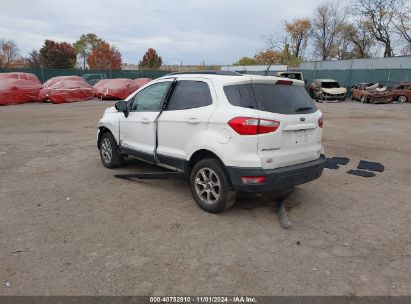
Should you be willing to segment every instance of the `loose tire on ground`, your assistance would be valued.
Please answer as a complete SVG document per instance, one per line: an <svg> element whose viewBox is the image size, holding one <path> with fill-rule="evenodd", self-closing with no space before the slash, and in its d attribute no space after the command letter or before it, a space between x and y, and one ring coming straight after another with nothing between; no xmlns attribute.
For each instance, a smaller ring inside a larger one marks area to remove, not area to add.
<svg viewBox="0 0 411 304"><path fill-rule="evenodd" d="M200 208L208 212L217 213L229 208L234 204L236 197L236 191L233 190L228 176L220 162L218 160L211 158L204 159L195 164L190 175L190 185L193 197Z"/></svg>
<svg viewBox="0 0 411 304"><path fill-rule="evenodd" d="M111 169L120 167L121 166L123 162L123 158L120 153L116 142L113 136L110 132L105 132L101 137L99 145L100 154L101 160L104 166Z"/></svg>

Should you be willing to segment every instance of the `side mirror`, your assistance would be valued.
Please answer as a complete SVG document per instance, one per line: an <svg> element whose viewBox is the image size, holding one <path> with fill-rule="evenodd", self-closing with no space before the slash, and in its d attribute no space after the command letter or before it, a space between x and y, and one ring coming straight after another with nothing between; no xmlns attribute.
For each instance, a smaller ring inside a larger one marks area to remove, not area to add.
<svg viewBox="0 0 411 304"><path fill-rule="evenodd" d="M127 118L129 114L128 104L127 101L123 100L121 100L117 102L116 101L115 106L116 110L124 113L125 117Z"/></svg>

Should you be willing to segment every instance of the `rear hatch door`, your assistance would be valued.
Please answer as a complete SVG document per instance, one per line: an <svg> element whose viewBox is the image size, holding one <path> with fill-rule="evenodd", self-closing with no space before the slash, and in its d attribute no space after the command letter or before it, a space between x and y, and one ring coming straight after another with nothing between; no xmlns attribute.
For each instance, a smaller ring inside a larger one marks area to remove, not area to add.
<svg viewBox="0 0 411 304"><path fill-rule="evenodd" d="M321 153L321 144L322 128L319 127L319 119L322 115L305 89L302 81L283 80L273 79L271 77L264 80L259 79L253 81L252 85L259 111L259 118L265 120L274 120L280 123L277 131L259 135L258 144L258 154L264 169L273 169L297 164L318 159Z"/></svg>

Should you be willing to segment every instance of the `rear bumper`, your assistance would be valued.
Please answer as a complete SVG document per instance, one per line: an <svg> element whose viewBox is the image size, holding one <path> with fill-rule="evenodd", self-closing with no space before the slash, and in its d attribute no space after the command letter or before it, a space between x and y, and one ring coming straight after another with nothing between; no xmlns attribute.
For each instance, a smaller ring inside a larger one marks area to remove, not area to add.
<svg viewBox="0 0 411 304"><path fill-rule="evenodd" d="M262 192L274 192L291 189L295 186L309 182L319 178L323 172L325 160L325 156L323 155L317 160L291 166L270 170L265 170L261 168L226 167L229 176L233 187L236 191L253 192L259 193ZM241 179L242 176L266 176L264 183L255 185L251 184L244 184Z"/></svg>

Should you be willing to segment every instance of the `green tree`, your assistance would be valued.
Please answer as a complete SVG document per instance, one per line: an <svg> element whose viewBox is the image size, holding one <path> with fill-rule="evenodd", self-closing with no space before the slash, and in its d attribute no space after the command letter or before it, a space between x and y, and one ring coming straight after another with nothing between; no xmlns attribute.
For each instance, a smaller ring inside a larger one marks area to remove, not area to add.
<svg viewBox="0 0 411 304"><path fill-rule="evenodd" d="M74 47L70 43L64 42L57 42L50 40L45 40L44 44L40 50L40 56L43 62L44 68L55 69L70 69L75 67L76 61L76 53Z"/></svg>
<svg viewBox="0 0 411 304"><path fill-rule="evenodd" d="M25 60L27 61L27 65L31 68L41 68L42 65L41 58L39 51L35 50L33 50L29 53L29 57Z"/></svg>
<svg viewBox="0 0 411 304"><path fill-rule="evenodd" d="M142 59L139 63L139 67L142 69L151 69L156 70L160 67L162 63L162 59L153 48L149 48L145 54L144 55Z"/></svg>
<svg viewBox="0 0 411 304"><path fill-rule="evenodd" d="M233 63L233 65L255 65L257 64L255 60L255 59L248 57L244 56L246 57L242 57L238 62Z"/></svg>
<svg viewBox="0 0 411 304"><path fill-rule="evenodd" d="M79 58L82 59L83 63L83 68L86 69L86 63L89 56L94 48L96 48L100 47L103 42L103 40L93 33L88 33L86 34L82 34L81 36L73 45Z"/></svg>

